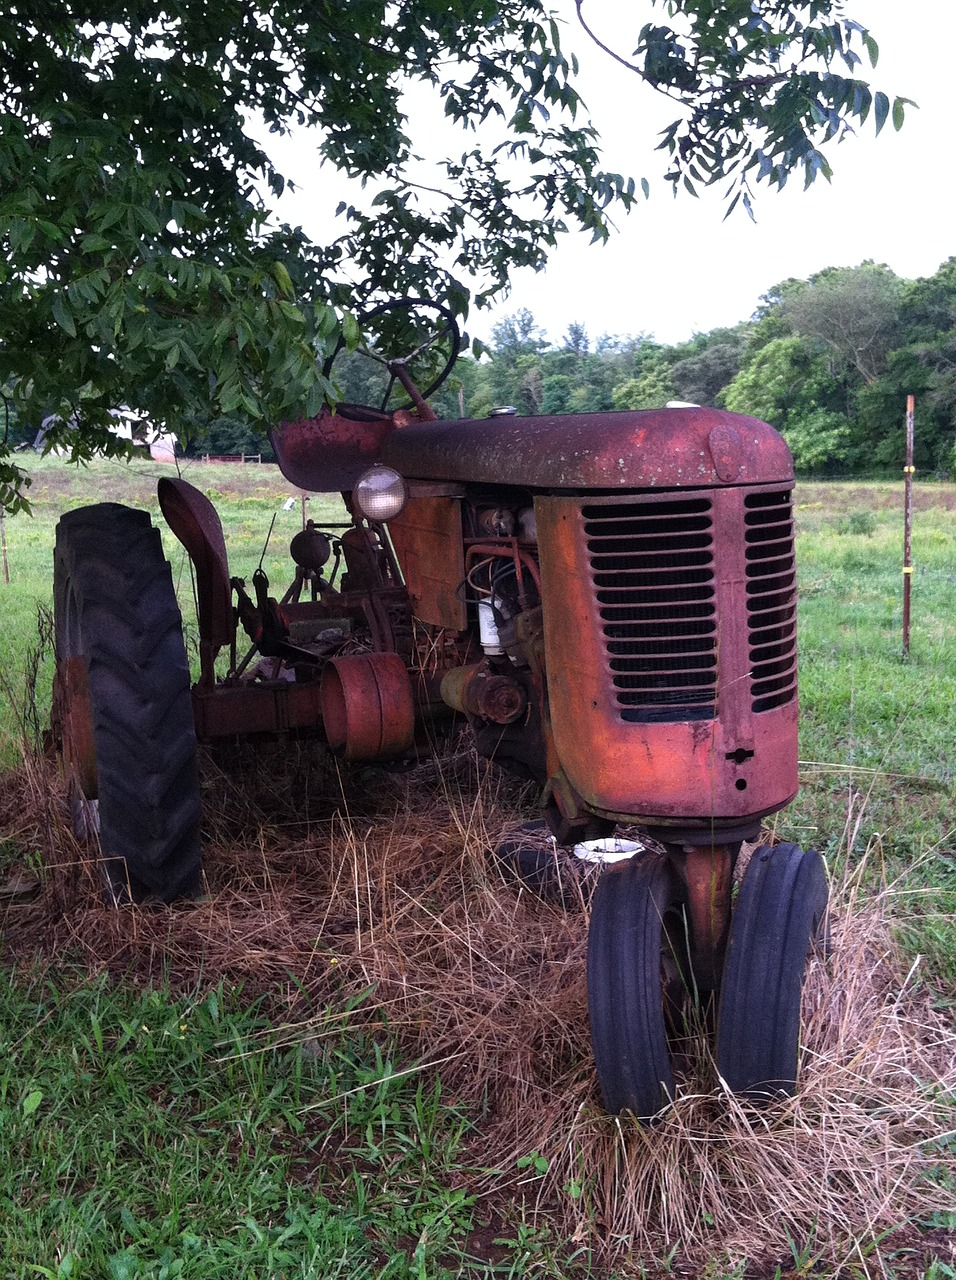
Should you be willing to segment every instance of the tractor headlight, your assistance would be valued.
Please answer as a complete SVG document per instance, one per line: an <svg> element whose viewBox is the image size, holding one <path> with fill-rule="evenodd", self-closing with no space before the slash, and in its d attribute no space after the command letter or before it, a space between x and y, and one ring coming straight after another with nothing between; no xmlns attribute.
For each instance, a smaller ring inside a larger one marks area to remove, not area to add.
<svg viewBox="0 0 956 1280"><path fill-rule="evenodd" d="M375 522L385 522L395 517L404 509L408 496L407 486L402 476L394 470L382 464L376 464L361 476L353 489L353 500L365 518Z"/></svg>

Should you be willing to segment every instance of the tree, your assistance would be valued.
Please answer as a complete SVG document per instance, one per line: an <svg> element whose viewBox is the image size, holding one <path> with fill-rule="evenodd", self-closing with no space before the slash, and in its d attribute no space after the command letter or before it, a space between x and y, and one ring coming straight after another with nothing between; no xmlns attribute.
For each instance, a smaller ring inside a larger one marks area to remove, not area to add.
<svg viewBox="0 0 956 1280"><path fill-rule="evenodd" d="M248 422L222 417L201 430L192 441L191 452L198 456L206 454L217 455L260 454L266 461L274 461L274 454L270 442L251 429Z"/></svg>
<svg viewBox="0 0 956 1280"><path fill-rule="evenodd" d="M775 338L748 355L740 371L724 390L720 398L722 404L733 412L744 413L768 422L780 429L784 426L788 413L795 407L814 403L806 397L807 384L812 374L812 357L797 337ZM811 397L817 393L817 386L812 386Z"/></svg>
<svg viewBox="0 0 956 1280"><path fill-rule="evenodd" d="M671 379L680 398L691 403L710 406L715 404L719 392L733 380L740 368L742 345L742 334L736 334L731 341L714 341L705 346L700 352L677 361L671 367Z"/></svg>
<svg viewBox="0 0 956 1280"><path fill-rule="evenodd" d="M914 463L918 470L950 471L954 464L954 424L956 420L956 330L951 330L931 344L916 343L902 347L890 354L885 372L874 383L861 387L856 397L856 409L866 441L866 463L870 466L898 469L905 461L905 407L908 394L915 396L915 438Z"/></svg>
<svg viewBox="0 0 956 1280"><path fill-rule="evenodd" d="M665 349L652 341L646 341L638 348L633 360L633 375L615 386L612 397L614 407L618 409L651 409L664 407L667 401L676 397L676 390L670 378L670 364Z"/></svg>
<svg viewBox="0 0 956 1280"><path fill-rule="evenodd" d="M887 267L868 262L853 268L831 268L812 277L806 287L793 293L781 303L782 314L794 333L823 343L830 352L836 374L853 369L865 383L873 383L885 369L887 357L902 337L900 315L903 290L903 282Z"/></svg>
<svg viewBox="0 0 956 1280"><path fill-rule="evenodd" d="M460 315L504 289L514 266L542 267L562 230L577 226L604 240L613 211L635 203L637 183L602 169L597 132L584 116L556 24L541 0L413 0L385 7L380 0L316 1L305 8L292 0L32 0L0 11L0 379L27 429L54 415L50 444L69 442L76 457L123 447L108 433L111 411L121 403L183 437L224 416L261 425L316 410L329 393L320 358L341 332L354 344L359 328L343 310L403 292L447 300ZM665 133L672 181L687 187L731 177L730 201L749 205L751 180L780 186L795 168L809 181L830 169L819 148L873 112L878 130L890 115L898 128L905 110L855 77L863 53L876 60L870 34L843 14L841 0L683 0L667 7L668 22L644 24L631 67L643 80L677 100L682 115ZM296 125L316 130L318 155L331 169L367 184L365 199L342 203L343 234L323 245L271 217L270 206L285 185L256 132L286 132ZM446 119L462 129L463 147L424 178L403 92L414 83L432 92ZM16 508L22 476L0 448L0 501Z"/></svg>
<svg viewBox="0 0 956 1280"><path fill-rule="evenodd" d="M584 325L573 321L569 326L565 336L562 349L574 356L579 358L588 354L590 347L589 339Z"/></svg>
<svg viewBox="0 0 956 1280"><path fill-rule="evenodd" d="M903 288L900 312L900 322L905 331L908 342L932 342L939 334L951 331L956 325L956 258L952 257L941 265L933 276L906 282Z"/></svg>
<svg viewBox="0 0 956 1280"><path fill-rule="evenodd" d="M477 400L471 411L482 416L495 407L514 406L521 414L536 414L541 406L541 356L548 346L547 340L531 312L525 308L513 314L505 316L493 327L490 347L492 359L486 368L483 383L484 394Z"/></svg>
<svg viewBox="0 0 956 1280"><path fill-rule="evenodd" d="M853 427L840 407L845 391L831 375L825 356L812 352L797 336L775 338L750 353L740 371L719 397L724 406L732 411L751 415L775 425L786 438L798 469L818 471L841 466L851 457L854 443Z"/></svg>

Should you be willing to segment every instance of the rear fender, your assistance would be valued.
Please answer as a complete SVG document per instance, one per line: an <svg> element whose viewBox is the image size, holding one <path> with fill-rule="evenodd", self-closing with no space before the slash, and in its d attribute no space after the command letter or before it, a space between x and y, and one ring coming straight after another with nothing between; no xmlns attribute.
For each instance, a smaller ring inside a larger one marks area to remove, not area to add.
<svg viewBox="0 0 956 1280"><path fill-rule="evenodd" d="M200 635L201 643L215 651L231 643L234 632L234 624L227 554L221 523L214 506L203 493L183 479L164 477L158 481L158 496L161 509L170 528L188 552L196 573Z"/></svg>

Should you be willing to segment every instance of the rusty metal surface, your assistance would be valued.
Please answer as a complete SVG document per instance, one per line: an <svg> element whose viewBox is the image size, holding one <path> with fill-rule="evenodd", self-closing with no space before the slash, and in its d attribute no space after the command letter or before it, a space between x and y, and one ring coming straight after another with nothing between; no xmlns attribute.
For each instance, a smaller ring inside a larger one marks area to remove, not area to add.
<svg viewBox="0 0 956 1280"><path fill-rule="evenodd" d="M687 890L687 906L690 923L692 961L695 981L699 989L715 991L719 988L730 925L733 860L732 849L726 845L704 845L686 849L682 870Z"/></svg>
<svg viewBox="0 0 956 1280"><path fill-rule="evenodd" d="M622 489L709 487L718 484L752 484L793 478L792 460L783 438L771 427L755 419L710 408L672 409L542 417L510 417L410 425L382 440L381 460L409 477L555 489L601 488Z"/></svg>
<svg viewBox="0 0 956 1280"><path fill-rule="evenodd" d="M68 777L72 775L85 798L91 800L98 798L98 781L94 737L92 706L90 698L87 659L78 656L69 658L59 664L54 677L52 715L54 730L63 759L63 772Z"/></svg>
<svg viewBox="0 0 956 1280"><path fill-rule="evenodd" d="M663 500L668 512L660 527L667 534L671 513L692 497L673 502L665 495L585 499L557 497L535 499L541 558L550 721L555 751L571 784L591 807L602 813L632 816L650 824L675 822L691 828L763 815L783 807L797 791L795 644L786 634L776 645L755 642L786 630L796 597L792 561L788 574L764 580L754 570L779 563L749 560L747 489L723 488L692 496L704 501L710 528L706 562L682 569L679 532L675 568L668 568L667 539L635 570L624 552L634 539L620 543L617 569L595 571L595 551L589 543L585 510L642 510L654 530L654 516ZM774 660L781 673L761 682L754 679L754 660L769 648L780 651ZM632 656L614 654L617 634ZM780 584L783 589L764 598L760 590ZM779 685L766 699L761 692L765 685ZM690 629L682 615L692 610Z"/></svg>
<svg viewBox="0 0 956 1280"><path fill-rule="evenodd" d="M391 415L364 409L362 419L349 417L346 411L334 413L327 407L315 418L284 422L268 432L280 470L290 483L303 490L314 492L349 491L363 472L378 460L383 442L396 426Z"/></svg>
<svg viewBox="0 0 956 1280"><path fill-rule="evenodd" d="M479 716L499 724L511 724L525 713L528 701L525 689L516 681L507 676L493 673L484 662L469 666L454 668L446 672L441 682L441 696L448 706L462 713Z"/></svg>
<svg viewBox="0 0 956 1280"><path fill-rule="evenodd" d="M316 729L322 722L319 682L292 682L280 680L263 683L220 684L213 689L193 686L192 699L197 735L201 740L241 736L261 732L278 732L295 729Z"/></svg>
<svg viewBox="0 0 956 1280"><path fill-rule="evenodd" d="M409 591L413 616L428 624L456 631L463 631L467 624L466 606L459 594L459 587L465 575L462 529L461 504L455 497L426 496L410 498L402 512L388 523L388 532Z"/></svg>
<svg viewBox="0 0 956 1280"><path fill-rule="evenodd" d="M232 639L234 625L227 554L221 523L215 508L208 498L186 480L164 477L158 481L158 499L164 516L171 529L187 551L195 568L201 642L214 650L229 644Z"/></svg>
<svg viewBox="0 0 956 1280"><path fill-rule="evenodd" d="M413 742L415 721L414 700L410 678L404 663L396 654L372 652L331 659L324 667L321 682L322 712L325 732L331 749L350 761L388 758L409 750Z"/></svg>

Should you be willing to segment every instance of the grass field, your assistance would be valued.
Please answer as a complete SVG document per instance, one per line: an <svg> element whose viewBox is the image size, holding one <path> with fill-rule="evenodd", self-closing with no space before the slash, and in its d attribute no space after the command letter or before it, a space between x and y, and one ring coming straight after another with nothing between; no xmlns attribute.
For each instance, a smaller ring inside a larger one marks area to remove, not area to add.
<svg viewBox="0 0 956 1280"><path fill-rule="evenodd" d="M901 658L901 485L802 485L797 488L801 667L801 795L775 822L778 833L826 853L834 885L833 960L809 975L801 1091L794 1103L756 1118L728 1101L702 1060L674 1108L654 1130L629 1129L599 1113L587 1038L583 966L586 919L516 895L490 876L483 850L529 800L458 746L409 775L362 768L345 774L312 748L221 751L206 758L203 774L207 896L190 908L108 911L62 817L59 784L47 765L20 752L21 727L45 722L50 659L30 663L39 606L49 606L52 532L63 509L106 498L155 508L156 463L95 464L81 473L47 458L34 465L34 517L8 520L2 666L6 694L0 800L4 989L0 1007L0 1197L0 1277L352 1277L421 1280L451 1276L710 1277L714 1280L780 1280L813 1275L933 1280L956 1276L956 832L953 765L956 754L956 486L917 485L911 652ZM287 542L301 524L301 509L281 510L292 493L275 468L195 465L188 474L220 508L234 573L251 578L277 513L264 565L275 585L285 586ZM173 538L166 546L189 618L189 571ZM34 896L13 892L16 877L38 884Z"/></svg>

